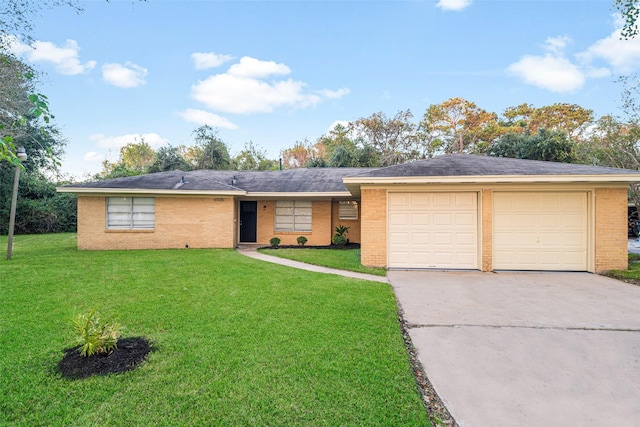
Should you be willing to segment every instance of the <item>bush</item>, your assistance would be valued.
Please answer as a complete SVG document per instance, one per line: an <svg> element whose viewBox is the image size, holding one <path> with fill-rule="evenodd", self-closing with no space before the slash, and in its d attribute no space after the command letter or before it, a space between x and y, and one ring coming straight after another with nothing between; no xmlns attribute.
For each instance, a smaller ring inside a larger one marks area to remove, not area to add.
<svg viewBox="0 0 640 427"><path fill-rule="evenodd" d="M81 346L80 351L81 355L85 357L91 356L97 353L108 353L117 347L117 341L120 334L118 325L114 323L101 323L96 310L92 310L89 314L79 314L74 320L75 329L78 335L78 340Z"/></svg>
<svg viewBox="0 0 640 427"><path fill-rule="evenodd" d="M348 240L345 235L348 231L350 227L342 225L340 225L334 228L336 233L332 238L332 243L337 246L345 246L348 241Z"/></svg>
<svg viewBox="0 0 640 427"><path fill-rule="evenodd" d="M305 236L301 236L297 237L297 243L302 246L304 246L308 240L307 239Z"/></svg>
<svg viewBox="0 0 640 427"><path fill-rule="evenodd" d="M346 245L347 241L347 239L344 235L335 234L332 239L332 243L337 246L342 246Z"/></svg>
<svg viewBox="0 0 640 427"><path fill-rule="evenodd" d="M281 239L277 237L274 237L270 239L270 243L271 247L276 248L280 245Z"/></svg>

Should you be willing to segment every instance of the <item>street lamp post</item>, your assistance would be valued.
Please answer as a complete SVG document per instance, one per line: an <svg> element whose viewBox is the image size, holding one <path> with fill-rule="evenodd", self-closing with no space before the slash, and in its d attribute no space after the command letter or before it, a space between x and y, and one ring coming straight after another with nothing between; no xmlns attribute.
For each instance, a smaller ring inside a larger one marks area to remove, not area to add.
<svg viewBox="0 0 640 427"><path fill-rule="evenodd" d="M21 166L21 162L27 159L27 155L24 147L20 147L17 151L16 156L19 160L19 162L16 166L14 181L13 191L12 196L12 201L10 213L10 218L8 234L7 260L10 260L12 256L13 236L14 236L15 220L17 200L19 179L20 172Z"/></svg>

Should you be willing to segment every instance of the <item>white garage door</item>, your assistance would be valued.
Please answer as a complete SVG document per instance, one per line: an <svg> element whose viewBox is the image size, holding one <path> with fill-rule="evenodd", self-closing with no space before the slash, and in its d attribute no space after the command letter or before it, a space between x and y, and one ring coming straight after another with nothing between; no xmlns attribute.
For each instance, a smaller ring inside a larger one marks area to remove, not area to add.
<svg viewBox="0 0 640 427"><path fill-rule="evenodd" d="M388 246L389 268L432 268L455 269L478 269L477 233L478 229L477 193L470 192L466 193L390 193L388 200L388 218L389 240Z"/></svg>
<svg viewBox="0 0 640 427"><path fill-rule="evenodd" d="M587 270L588 223L587 218L587 194L583 192L560 193L500 193L493 194L493 268L513 270L552 270L583 271Z"/></svg>

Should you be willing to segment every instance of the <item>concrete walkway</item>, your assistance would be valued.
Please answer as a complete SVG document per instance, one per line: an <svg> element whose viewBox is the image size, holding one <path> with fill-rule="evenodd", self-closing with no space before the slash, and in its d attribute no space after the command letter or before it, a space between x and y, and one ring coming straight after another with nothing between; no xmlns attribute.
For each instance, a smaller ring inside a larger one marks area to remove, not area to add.
<svg viewBox="0 0 640 427"><path fill-rule="evenodd" d="M428 378L452 415L461 427L616 426L640 426L640 287L593 274L581 273L505 273L401 271L389 271L388 275L409 326L409 333Z"/></svg>
<svg viewBox="0 0 640 427"><path fill-rule="evenodd" d="M282 265L294 268L306 270L321 273L338 275L358 279L385 283L389 283L389 280L385 277L374 275L335 269L305 263L278 257L266 255L258 252L255 247L246 247L242 248L236 248L237 252L243 255L263 261Z"/></svg>

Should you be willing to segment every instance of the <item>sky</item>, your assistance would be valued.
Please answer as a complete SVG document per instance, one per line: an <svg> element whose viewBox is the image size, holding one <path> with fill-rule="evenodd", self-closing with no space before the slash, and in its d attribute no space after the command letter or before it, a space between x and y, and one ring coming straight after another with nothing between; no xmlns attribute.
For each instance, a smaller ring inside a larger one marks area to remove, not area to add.
<svg viewBox="0 0 640 427"><path fill-rule="evenodd" d="M265 1L117 0L90 0L82 2L83 12L63 7L42 10L34 19L33 47L15 43L13 49L44 75L38 89L48 96L55 122L68 141L60 170L80 180L101 170L103 159L116 160L121 146L142 138L153 147L193 144L192 132L204 123L218 129L220 138L228 144L233 155L251 141L275 160L283 150L306 138L313 142L338 122L353 121L380 111L391 117L400 110L411 110L417 123L429 106L459 96L482 108L500 114L508 107L526 103L539 107L556 103L573 103L594 111L595 115L620 114L622 85L616 79L640 71L640 40L619 40L620 20L612 8L612 1L514 0Z"/></svg>

